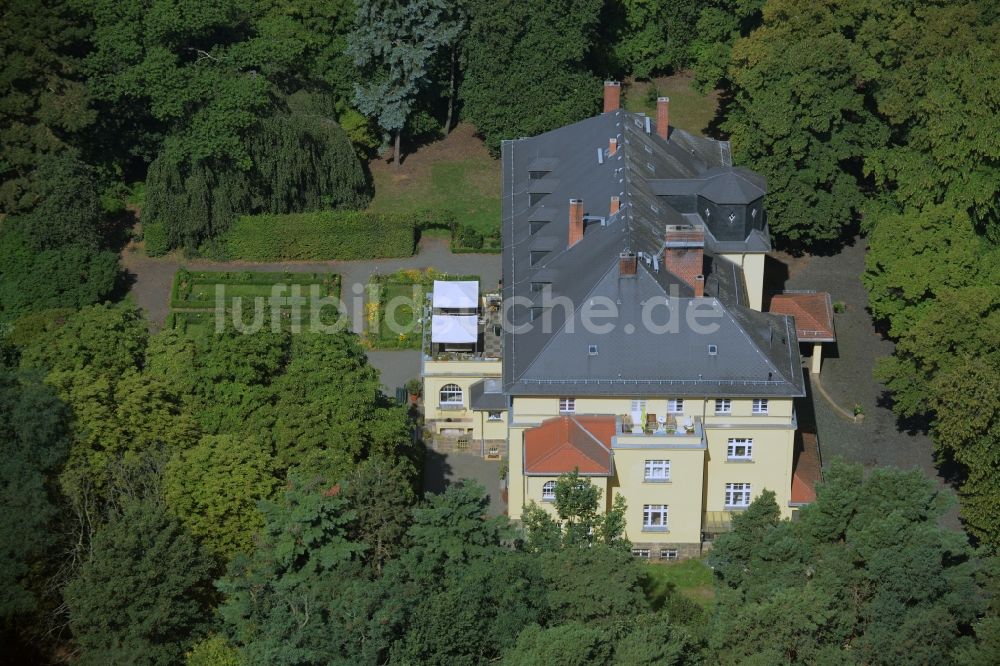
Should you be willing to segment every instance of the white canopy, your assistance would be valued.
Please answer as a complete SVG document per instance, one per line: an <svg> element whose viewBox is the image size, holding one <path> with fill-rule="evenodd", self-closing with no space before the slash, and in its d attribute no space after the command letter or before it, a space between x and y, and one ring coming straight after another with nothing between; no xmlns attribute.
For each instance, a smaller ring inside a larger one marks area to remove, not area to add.
<svg viewBox="0 0 1000 666"><path fill-rule="evenodd" d="M431 342L436 343L476 343L478 335L477 320L476 315L432 315L432 329Z"/></svg>
<svg viewBox="0 0 1000 666"><path fill-rule="evenodd" d="M478 307L478 281L445 281L435 280L433 290L433 307L449 309L474 309Z"/></svg>

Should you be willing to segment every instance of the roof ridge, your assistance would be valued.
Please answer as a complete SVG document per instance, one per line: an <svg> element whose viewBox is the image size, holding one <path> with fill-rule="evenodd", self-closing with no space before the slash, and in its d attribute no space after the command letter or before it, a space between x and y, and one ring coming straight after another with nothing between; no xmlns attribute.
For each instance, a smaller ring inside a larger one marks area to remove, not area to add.
<svg viewBox="0 0 1000 666"><path fill-rule="evenodd" d="M576 416L572 416L569 418L588 435L592 439L606 451L610 453L611 449L606 446L588 429L584 425L578 421ZM592 415L596 418L600 418L596 415Z"/></svg>

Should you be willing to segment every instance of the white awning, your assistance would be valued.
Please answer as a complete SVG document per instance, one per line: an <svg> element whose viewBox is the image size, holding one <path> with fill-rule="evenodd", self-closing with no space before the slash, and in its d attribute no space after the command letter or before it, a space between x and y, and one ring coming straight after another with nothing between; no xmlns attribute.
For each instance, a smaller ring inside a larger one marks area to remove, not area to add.
<svg viewBox="0 0 1000 666"><path fill-rule="evenodd" d="M474 309L478 307L478 281L445 281L435 280L433 290L433 307L449 309Z"/></svg>
<svg viewBox="0 0 1000 666"><path fill-rule="evenodd" d="M473 315L432 315L432 329L431 342L436 343L476 343L478 335L477 317Z"/></svg>

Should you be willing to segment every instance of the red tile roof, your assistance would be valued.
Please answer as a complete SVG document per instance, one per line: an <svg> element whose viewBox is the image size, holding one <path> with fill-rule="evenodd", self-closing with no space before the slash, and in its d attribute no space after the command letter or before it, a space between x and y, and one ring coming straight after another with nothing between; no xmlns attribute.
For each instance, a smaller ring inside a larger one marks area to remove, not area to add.
<svg viewBox="0 0 1000 666"><path fill-rule="evenodd" d="M540 425L524 432L524 470L525 474L557 475L578 469L581 475L612 475L611 443L616 431L616 421L614 416L562 416L546 420Z"/></svg>
<svg viewBox="0 0 1000 666"><path fill-rule="evenodd" d="M813 433L799 432L796 437L796 446L793 464L793 474L791 488L791 504L807 504L813 502L816 497L815 487L822 479L822 475L817 436Z"/></svg>
<svg viewBox="0 0 1000 666"><path fill-rule="evenodd" d="M764 310L772 313L794 316L797 334L800 341L826 342L836 340L830 294L825 292L775 293L765 298Z"/></svg>

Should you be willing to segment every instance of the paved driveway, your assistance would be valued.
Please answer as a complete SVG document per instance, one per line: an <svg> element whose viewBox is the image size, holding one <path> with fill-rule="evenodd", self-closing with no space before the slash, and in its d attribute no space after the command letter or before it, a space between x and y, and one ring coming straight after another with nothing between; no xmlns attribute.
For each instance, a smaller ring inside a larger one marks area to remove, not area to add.
<svg viewBox="0 0 1000 666"><path fill-rule="evenodd" d="M425 460L423 479L425 492L441 493L450 484L462 479L475 480L485 488L490 497L489 514L495 516L503 514L505 510L500 494L499 479L500 461L488 461L475 454L466 452L440 452L428 447Z"/></svg>
<svg viewBox="0 0 1000 666"><path fill-rule="evenodd" d="M856 403L861 405L865 414L864 423L856 424L839 416L819 393L811 389L813 414L800 407L799 416L802 423L814 422L820 439L821 452L825 465L836 456L869 468L885 466L920 470L944 488L950 484L935 469L933 441L925 431L911 424L900 423L888 405L884 387L874 379L872 372L877 359L892 355L894 345L877 331L867 310L867 293L861 282L867 245L865 239L859 239L856 244L831 257L816 256L791 262L791 273L784 285L786 289L812 289L830 292L834 302L843 301L847 310L835 316L838 341L832 355L826 353L820 379L827 393L841 407L850 411ZM942 524L954 529L961 528L956 505L943 517ZM780 265L769 266L780 270Z"/></svg>

